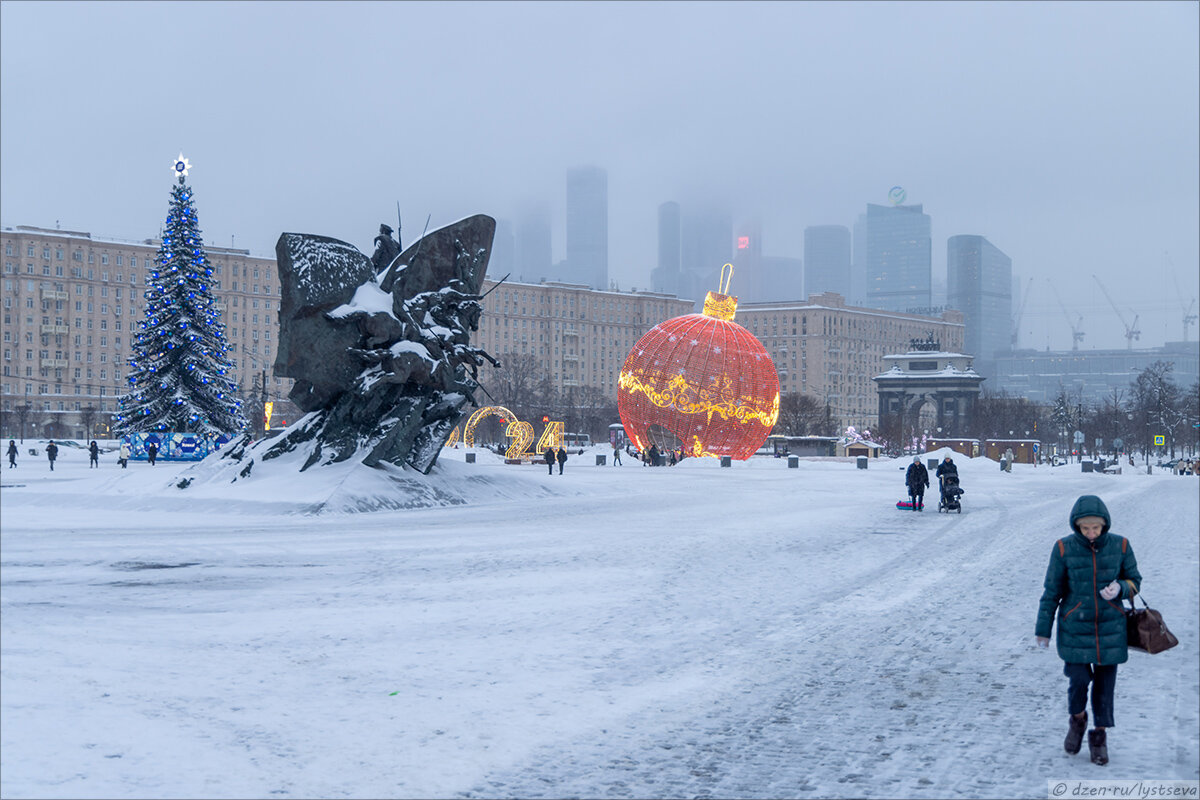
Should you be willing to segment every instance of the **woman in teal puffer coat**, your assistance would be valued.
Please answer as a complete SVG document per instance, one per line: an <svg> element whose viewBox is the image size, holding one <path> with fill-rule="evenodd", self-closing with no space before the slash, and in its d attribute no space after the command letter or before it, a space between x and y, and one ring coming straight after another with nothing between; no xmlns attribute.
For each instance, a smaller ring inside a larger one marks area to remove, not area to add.
<svg viewBox="0 0 1200 800"><path fill-rule="evenodd" d="M1070 755L1079 752L1087 722L1086 709L1089 683L1095 728L1087 734L1092 762L1103 765L1108 761L1106 729L1113 726L1113 702L1117 665L1128 659L1125 613L1121 601L1132 598L1140 589L1141 578L1129 540L1109 532L1111 517L1101 498L1087 494L1076 501L1069 516L1072 534L1054 543L1047 571L1036 624L1036 635L1039 646L1047 647L1053 624L1057 616L1057 652L1064 661L1064 673L1069 679L1068 697L1069 729L1063 746Z"/></svg>

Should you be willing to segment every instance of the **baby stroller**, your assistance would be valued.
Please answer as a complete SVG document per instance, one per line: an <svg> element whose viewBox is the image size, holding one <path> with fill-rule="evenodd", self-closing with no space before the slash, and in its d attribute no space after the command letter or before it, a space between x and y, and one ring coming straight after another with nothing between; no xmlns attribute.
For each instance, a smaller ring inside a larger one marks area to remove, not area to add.
<svg viewBox="0 0 1200 800"><path fill-rule="evenodd" d="M957 475L951 474L940 477L940 497L938 509L939 513L944 510L948 513L955 511L961 514L961 504L959 498L965 491L959 487L959 479Z"/></svg>

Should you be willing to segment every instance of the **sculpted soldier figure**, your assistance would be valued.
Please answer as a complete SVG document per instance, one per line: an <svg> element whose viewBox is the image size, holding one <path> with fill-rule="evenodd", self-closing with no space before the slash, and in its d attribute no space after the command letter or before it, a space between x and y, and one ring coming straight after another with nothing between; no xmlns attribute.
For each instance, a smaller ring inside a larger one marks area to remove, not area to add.
<svg viewBox="0 0 1200 800"><path fill-rule="evenodd" d="M388 267L401 252L400 244L392 238L393 230L386 224L380 224L380 234L374 238L376 248L371 260L376 272L380 271Z"/></svg>

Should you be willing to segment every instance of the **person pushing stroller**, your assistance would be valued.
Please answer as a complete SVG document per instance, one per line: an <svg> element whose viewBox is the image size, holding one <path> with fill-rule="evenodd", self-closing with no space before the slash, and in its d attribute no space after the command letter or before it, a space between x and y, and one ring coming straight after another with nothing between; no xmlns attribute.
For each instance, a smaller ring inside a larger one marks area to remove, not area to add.
<svg viewBox="0 0 1200 800"><path fill-rule="evenodd" d="M948 453L935 471L939 481L939 500L938 511L956 511L961 514L961 503L959 499L964 492L959 485L959 479L957 467Z"/></svg>

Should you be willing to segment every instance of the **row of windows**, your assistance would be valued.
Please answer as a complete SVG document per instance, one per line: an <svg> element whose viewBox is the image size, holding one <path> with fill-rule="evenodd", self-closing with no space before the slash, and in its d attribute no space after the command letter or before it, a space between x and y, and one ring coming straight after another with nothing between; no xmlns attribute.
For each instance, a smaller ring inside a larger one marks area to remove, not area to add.
<svg viewBox="0 0 1200 800"><path fill-rule="evenodd" d="M233 264L232 269L233 276L239 276L241 268L248 274L252 268L254 278L260 278L260 271L258 267L245 267L239 264ZM5 242L5 255L11 257L16 255L16 246L11 242ZM83 250L76 248L72 253L72 261L84 261ZM36 246L32 244L26 244L26 257L32 258L36 257ZM46 260L51 260L51 250L49 246L43 245L41 250L42 258ZM54 251L54 260L64 261L64 250L58 246ZM115 266L124 266L126 259L125 254L115 254ZM137 255L128 256L129 266L135 267L139 266L139 259ZM101 266L110 264L110 258L108 254L101 253L100 262ZM87 263L96 264L96 253L89 252L87 256ZM147 266L151 265L152 259L148 256L142 258ZM222 263L213 263L218 272L224 267Z"/></svg>
<svg viewBox="0 0 1200 800"><path fill-rule="evenodd" d="M57 400L57 411L71 410L78 411L83 410L83 401L73 401L73 407L69 410L65 407L70 401ZM105 401L101 401L98 410L103 413L117 410L117 402L111 404ZM75 395L88 395L92 394L90 387L79 386L75 386ZM2 387L4 394L12 394L13 387L20 388L20 384L15 384L4 383ZM41 410L52 411L52 401L46 399ZM34 394L33 384L25 384L25 395ZM37 393L43 395L52 393L43 385ZM11 403L6 402L4 408L6 412L14 410ZM100 392L103 397L105 389L101 386ZM53 394L62 394L60 386L59 390Z"/></svg>
<svg viewBox="0 0 1200 800"><path fill-rule="evenodd" d="M5 363L2 370L3 377L17 377L20 373L20 368L12 368ZM54 368L54 380L63 380L63 368ZM99 380L108 380L108 372L107 368L100 368L99 373ZM24 377L34 377L33 367L27 365L24 369ZM40 383L38 394L50 393L48 384ZM39 371L39 376L43 378L49 378L50 369L42 367ZM122 374L119 370L113 369L113 380L119 383L122 378ZM74 368L74 379L81 379L82 368ZM86 368L86 379L94 379L92 368ZM56 386L55 393L61 393L61 386ZM84 387L79 386L76 393L81 394ZM102 395L106 392L104 387L99 387ZM89 385L87 394L92 393Z"/></svg>
<svg viewBox="0 0 1200 800"><path fill-rule="evenodd" d="M493 304L498 306L501 301L506 305L521 302L549 305L562 305L571 308L576 308L576 297L543 291L511 290L500 289L496 292ZM634 311L635 302L608 297L593 298L590 302L590 308L623 311ZM589 308L589 301L587 297L581 297L579 301L579 308L584 309ZM661 304L656 305L651 303L650 308L661 309Z"/></svg>
<svg viewBox="0 0 1200 800"><path fill-rule="evenodd" d="M5 256L15 256L16 248L12 242L5 242ZM34 258L36 251L35 244L26 244L26 257ZM42 258L46 260L51 260L51 250L49 246L43 245L41 252ZM72 261L83 261L83 250L76 249L72 253ZM64 260L64 250L60 247L54 249L54 259L60 261ZM123 255L116 255L115 260L116 266L123 266L125 259ZM100 261L101 265L109 265L109 256L101 253ZM87 262L92 264L96 263L96 257L94 253L88 252ZM129 256L130 266L138 266L138 258L135 256ZM145 262L149 265L150 259L146 257Z"/></svg>

